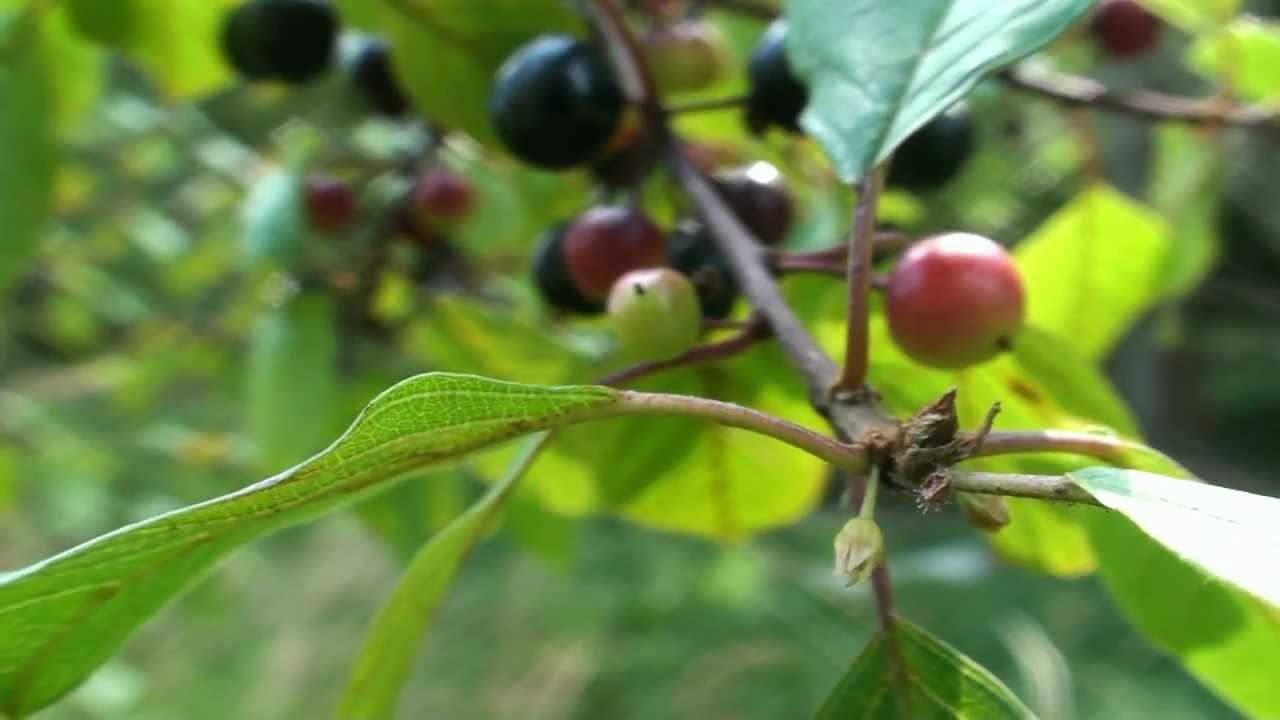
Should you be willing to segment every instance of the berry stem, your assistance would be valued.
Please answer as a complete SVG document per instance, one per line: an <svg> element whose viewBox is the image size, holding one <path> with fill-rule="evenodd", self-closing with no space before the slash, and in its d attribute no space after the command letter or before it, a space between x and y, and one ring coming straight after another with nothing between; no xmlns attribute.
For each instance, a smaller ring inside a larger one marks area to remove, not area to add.
<svg viewBox="0 0 1280 720"><path fill-rule="evenodd" d="M686 101L675 105L668 105L665 109L666 114L670 116L692 113L740 108L745 105L748 99L746 94Z"/></svg>
<svg viewBox="0 0 1280 720"><path fill-rule="evenodd" d="M864 386L868 369L869 345L869 299L871 284L873 254L875 239L875 216L885 172L885 162L871 170L858 186L858 198L848 245L847 270L849 293L846 339L845 366L837 387L848 390L858 390Z"/></svg>
<svg viewBox="0 0 1280 720"><path fill-rule="evenodd" d="M753 320L732 336L722 340L697 346L678 356L667 360L645 362L622 369L610 374L599 380L597 384L616 386L626 384L647 376L668 370L685 367L694 367L733 357L768 338L771 334L766 324L758 320Z"/></svg>
<svg viewBox="0 0 1280 720"><path fill-rule="evenodd" d="M858 509L858 516L866 518L874 518L875 508L877 500L880 481L880 466L877 464L873 464L870 469L863 494L860 506Z"/></svg>

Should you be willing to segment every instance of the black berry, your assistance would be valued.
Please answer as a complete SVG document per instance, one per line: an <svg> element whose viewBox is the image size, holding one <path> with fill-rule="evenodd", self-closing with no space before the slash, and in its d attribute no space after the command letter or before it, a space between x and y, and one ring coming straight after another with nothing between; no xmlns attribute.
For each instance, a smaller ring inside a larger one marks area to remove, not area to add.
<svg viewBox="0 0 1280 720"><path fill-rule="evenodd" d="M721 194L746 227L765 245L777 245L785 238L791 227L794 213L790 195L782 184L780 173L771 164L759 162L746 168L717 176L716 183Z"/></svg>
<svg viewBox="0 0 1280 720"><path fill-rule="evenodd" d="M749 129L756 134L762 133L770 126L777 126L785 130L796 133L800 132L799 117L808 101L808 89L793 73L786 57L785 44L787 25L785 21L778 20L773 22L759 41L750 58L747 69L750 87L746 109L746 119Z"/></svg>
<svg viewBox="0 0 1280 720"><path fill-rule="evenodd" d="M371 40L360 49L351 62L350 71L352 82L372 109L380 114L392 117L403 115L409 109L409 103L396 78L391 62L390 52L386 42L379 40Z"/></svg>
<svg viewBox="0 0 1280 720"><path fill-rule="evenodd" d="M336 40L339 24L335 11L328 4L313 0L250 0L231 11L224 22L221 37L221 45L228 60L241 74L250 79L271 79L294 83L303 83L317 78L328 69Z"/></svg>
<svg viewBox="0 0 1280 720"><path fill-rule="evenodd" d="M490 113L499 137L512 153L530 164L551 169L561 169L584 164L597 156L609 141L618 127L623 113L623 96L602 53L595 47L571 37L555 35L537 38L511 55L499 70L490 104Z"/></svg>
<svg viewBox="0 0 1280 720"><path fill-rule="evenodd" d="M546 231L540 240L532 261L533 281L543 300L552 307L569 312L584 314L598 314L604 310L603 302L593 301L585 297L577 288L570 276L563 249L563 241L568 226L565 222Z"/></svg>
<svg viewBox="0 0 1280 720"><path fill-rule="evenodd" d="M894 153L887 180L887 184L911 190L926 190L936 188L951 180L961 169L973 152L975 143L974 132L969 115L961 109L940 115L918 130L903 142Z"/></svg>
<svg viewBox="0 0 1280 720"><path fill-rule="evenodd" d="M704 316L711 318L724 318L730 314L737 298L738 288L728 262L715 244L703 223L691 220L680 223L672 234L669 244L670 265L688 276L697 291Z"/></svg>

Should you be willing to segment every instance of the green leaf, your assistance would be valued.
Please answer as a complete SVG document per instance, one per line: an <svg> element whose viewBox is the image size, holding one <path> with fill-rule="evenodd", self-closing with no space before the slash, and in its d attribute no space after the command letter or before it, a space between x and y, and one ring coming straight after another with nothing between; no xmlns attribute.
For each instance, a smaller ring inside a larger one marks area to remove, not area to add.
<svg viewBox="0 0 1280 720"><path fill-rule="evenodd" d="M54 136L57 95L52 81L53 71L43 47L43 36L32 13L7 14L0 11L0 21L8 20L0 28L0 145L6 154L0 164L0 227L4 230L0 243L0 290L6 287L25 269L25 262L35 248L40 230L50 209L58 151Z"/></svg>
<svg viewBox="0 0 1280 720"><path fill-rule="evenodd" d="M889 3L876 0L790 0L783 11L790 24L787 49L794 70L810 88L810 100L800 121L805 130L822 144L842 179L851 183L888 155L917 129L968 93L986 74L1036 51L1068 28L1092 4L1092 0L928 0Z"/></svg>
<svg viewBox="0 0 1280 720"><path fill-rule="evenodd" d="M413 660L423 643L424 635L468 552L492 528L519 481L545 444L550 433L541 433L524 441L512 466L501 480L475 505L447 526L420 550L401 577L391 595L373 618L336 716L361 720L376 720L393 717L402 686L407 679Z"/></svg>
<svg viewBox="0 0 1280 720"><path fill-rule="evenodd" d="M892 631L879 631L871 640L816 714L817 720L899 720L903 718L978 718L993 720L1004 718L1034 718L1033 713L1002 683L988 671L960 652L916 626L898 618Z"/></svg>
<svg viewBox="0 0 1280 720"><path fill-rule="evenodd" d="M336 311L329 295L314 291L292 298L283 307L272 309L260 316L249 340L245 397L248 411L247 428L257 446L259 463L266 468L288 467L321 450L341 427L338 387L338 342L335 329Z"/></svg>
<svg viewBox="0 0 1280 720"><path fill-rule="evenodd" d="M259 179L251 189L241 209L243 232L242 244L246 258L252 264L271 264L288 269L299 261L307 245L310 233L305 215L303 182L300 176L287 170L275 170Z"/></svg>
<svg viewBox="0 0 1280 720"><path fill-rule="evenodd" d="M1105 505L1120 512L1167 548L1209 573L1280 607L1280 573L1275 572L1275 558L1280 556L1280 499L1138 471L1101 468L1092 468L1067 474L1069 478Z"/></svg>
<svg viewBox="0 0 1280 720"><path fill-rule="evenodd" d="M554 32L581 33L581 21L561 0L380 0L383 11L383 24L394 48L393 57L398 76L419 113L448 127L465 131L481 143L492 144L497 141L488 116L489 97L494 73L512 51L539 34Z"/></svg>
<svg viewBox="0 0 1280 720"><path fill-rule="evenodd" d="M1149 196L1153 206L1168 218L1173 229L1171 240L1175 250L1170 253L1164 273L1167 294L1172 297L1181 297L1195 290L1214 268L1221 253L1221 243L1217 233L1218 209L1224 157L1215 141L1202 135L1193 128L1177 123L1161 123L1155 128L1156 154L1150 174Z"/></svg>
<svg viewBox="0 0 1280 720"><path fill-rule="evenodd" d="M551 429L617 410L620 394L605 387L530 387L465 375L428 374L406 380L378 396L340 439L319 455L274 477L230 494L118 530L0 579L0 712L21 716L45 706L76 686L96 667L106 660L134 629L233 550L266 533L313 518L387 488L407 472L451 461L475 450L542 429Z"/></svg>
<svg viewBox="0 0 1280 720"><path fill-rule="evenodd" d="M190 97L205 94L217 88L230 78L230 69L221 56L219 36L225 14L242 0L81 0L69 0L68 9L81 32L92 39L120 50L138 62L169 94L179 97Z"/></svg>
<svg viewBox="0 0 1280 720"><path fill-rule="evenodd" d="M1231 19L1239 12L1243 0L1144 0L1144 6L1178 28L1192 35L1210 30Z"/></svg>
<svg viewBox="0 0 1280 720"><path fill-rule="evenodd" d="M1244 98L1255 101L1270 100L1280 93L1280 79L1274 71L1280 63L1280 23L1260 21L1252 18L1239 18L1218 32L1199 35L1187 50L1186 59L1188 65L1197 72L1219 82L1226 82Z"/></svg>
<svg viewBox="0 0 1280 720"><path fill-rule="evenodd" d="M1112 599L1140 632L1159 648L1172 654L1197 678L1248 717L1280 717L1280 698L1275 691L1275 667L1280 666L1280 620L1274 607L1268 607L1247 594L1215 579L1171 552L1119 514L1094 512L1086 525L1099 563L1099 573Z"/></svg>
<svg viewBox="0 0 1280 720"><path fill-rule="evenodd" d="M1159 215L1110 188L1099 185L1087 189L1058 211L1017 248L1016 259L1027 290L1028 324L1072 339L1081 355L1094 362L1106 355L1131 327L1166 291L1165 269L1171 252L1170 227Z"/></svg>

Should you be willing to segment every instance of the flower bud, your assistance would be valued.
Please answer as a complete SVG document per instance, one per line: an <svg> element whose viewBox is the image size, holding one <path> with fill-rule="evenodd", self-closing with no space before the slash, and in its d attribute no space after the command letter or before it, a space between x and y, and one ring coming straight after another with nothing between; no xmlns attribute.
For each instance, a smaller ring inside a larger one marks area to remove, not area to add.
<svg viewBox="0 0 1280 720"><path fill-rule="evenodd" d="M834 541L835 555L834 575L844 578L846 587L866 580L883 559L884 546L882 532L874 520L868 517L854 517L837 534Z"/></svg>
<svg viewBox="0 0 1280 720"><path fill-rule="evenodd" d="M1008 506L1004 497L998 495L969 493L956 491L954 495L955 502L968 522L973 526L979 529L990 532L996 532L1010 523L1010 516Z"/></svg>

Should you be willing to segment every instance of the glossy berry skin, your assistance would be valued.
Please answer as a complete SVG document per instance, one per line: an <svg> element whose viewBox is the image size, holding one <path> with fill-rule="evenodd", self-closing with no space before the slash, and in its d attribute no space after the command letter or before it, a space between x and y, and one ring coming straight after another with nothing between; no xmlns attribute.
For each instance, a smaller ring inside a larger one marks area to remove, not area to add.
<svg viewBox="0 0 1280 720"><path fill-rule="evenodd" d="M1104 0L1096 9L1090 24L1090 32L1108 56L1119 59L1133 58L1144 53L1155 45L1162 27L1160 19L1134 0Z"/></svg>
<svg viewBox="0 0 1280 720"><path fill-rule="evenodd" d="M727 54L724 41L714 26L695 20L688 20L660 28L646 37L644 51L655 82L663 93L691 92L703 89L715 83L724 73Z"/></svg>
<svg viewBox="0 0 1280 720"><path fill-rule="evenodd" d="M604 310L603 302L586 298L578 289L571 279L563 250L563 241L568 224L560 224L546 231L540 240L534 254L532 265L533 280L535 287L544 301L553 308L572 313L587 315L598 314Z"/></svg>
<svg viewBox="0 0 1280 720"><path fill-rule="evenodd" d="M352 83L368 104L375 112L390 117L402 116L409 108L409 103L397 80L392 66L389 46L381 40L371 40L358 50L351 62L349 70Z"/></svg>
<svg viewBox="0 0 1280 720"><path fill-rule="evenodd" d="M356 213L356 200L353 190L345 182L329 177L317 176L306 179L304 186L304 198L306 214L310 228L320 233L334 234L342 231L349 225Z"/></svg>
<svg viewBox="0 0 1280 720"><path fill-rule="evenodd" d="M563 247L569 274L575 285L585 297L596 300L604 299L618 278L630 271L666 265L666 238L660 229L642 212L633 208L618 206L600 206L591 209L579 216L567 229Z"/></svg>
<svg viewBox="0 0 1280 720"><path fill-rule="evenodd" d="M787 32L787 22L777 19L769 27L759 41L750 58L747 69L750 87L746 109L746 119L748 127L754 134L762 134L769 126L776 126L794 133L800 133L799 117L808 101L808 89L792 72L785 53L785 40Z"/></svg>
<svg viewBox="0 0 1280 720"><path fill-rule="evenodd" d="M791 228L794 217L793 203L777 169L767 163L758 162L746 168L718 175L716 179L716 186L722 196L746 227L765 245L776 245L782 242Z"/></svg>
<svg viewBox="0 0 1280 720"><path fill-rule="evenodd" d="M946 369L957 369L987 360L1009 347L1024 319L1024 291L1017 269L1008 253L996 243L982 236L965 233L950 233L927 238L912 246L903 256L888 279L885 300L890 331L896 342L906 354L923 364Z"/></svg>
<svg viewBox="0 0 1280 720"><path fill-rule="evenodd" d="M702 315L694 285L683 274L665 267L632 271L619 278L609 293L607 307L611 323L618 336L623 354L638 360L664 360L678 356L694 346L700 336Z"/></svg>
<svg viewBox="0 0 1280 720"><path fill-rule="evenodd" d="M891 186L916 191L935 189L945 184L957 175L972 155L975 145L974 131L969 114L962 110L955 110L938 116L919 129L904 141L894 153L886 183Z"/></svg>
<svg viewBox="0 0 1280 720"><path fill-rule="evenodd" d="M420 176L412 189L408 200L411 216L416 223L431 231L438 232L447 232L452 230L471 213L474 205L474 188L466 178L444 169L434 169Z"/></svg>
<svg viewBox="0 0 1280 720"><path fill-rule="evenodd" d="M225 57L241 74L250 79L304 83L318 78L329 68L339 28L338 18L332 7L317 0L250 0L231 11L224 21L220 40Z"/></svg>
<svg viewBox="0 0 1280 720"><path fill-rule="evenodd" d="M548 169L563 169L584 164L597 157L612 137L622 118L624 99L607 62L598 48L568 36L550 35L537 38L512 54L498 71L490 104L490 114L499 137L508 150L529 164Z"/></svg>
<svg viewBox="0 0 1280 720"><path fill-rule="evenodd" d="M704 316L716 319L728 317L734 307L738 294L737 284L729 264L712 239L705 225L698 221L685 221L677 226L671 237L669 251L669 262L671 267L685 274L693 284L698 294Z"/></svg>

